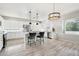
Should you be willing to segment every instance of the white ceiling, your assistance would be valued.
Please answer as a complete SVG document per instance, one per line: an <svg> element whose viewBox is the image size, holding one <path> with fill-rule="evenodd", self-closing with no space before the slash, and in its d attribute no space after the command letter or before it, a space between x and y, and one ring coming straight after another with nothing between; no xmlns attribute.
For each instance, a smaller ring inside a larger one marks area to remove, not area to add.
<svg viewBox="0 0 79 59"><path fill-rule="evenodd" d="M47 17L50 12L53 12L53 3L0 3L0 14L3 15L17 17L24 17L22 18L27 17L28 17L28 12L31 8L32 11L33 17L37 11L39 13L39 17L42 18L46 18L44 17L48 18ZM79 3L56 3L55 6L57 12L58 10L61 14L62 15L66 14L79 10Z"/></svg>

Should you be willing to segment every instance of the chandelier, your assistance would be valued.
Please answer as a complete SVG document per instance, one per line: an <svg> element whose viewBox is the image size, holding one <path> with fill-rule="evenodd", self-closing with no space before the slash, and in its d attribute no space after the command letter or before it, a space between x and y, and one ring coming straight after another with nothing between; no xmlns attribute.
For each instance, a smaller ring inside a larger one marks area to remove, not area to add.
<svg viewBox="0 0 79 59"><path fill-rule="evenodd" d="M55 2L53 5L53 12L51 13L49 13L48 18L50 20L58 20L60 17L60 12L56 12L55 9Z"/></svg>
<svg viewBox="0 0 79 59"><path fill-rule="evenodd" d="M29 14L29 20L30 20L29 24L32 24L32 18L36 18L36 20L38 20L38 16L39 14L37 12L35 17L32 17L32 11L30 9ZM35 24L38 25L38 22Z"/></svg>

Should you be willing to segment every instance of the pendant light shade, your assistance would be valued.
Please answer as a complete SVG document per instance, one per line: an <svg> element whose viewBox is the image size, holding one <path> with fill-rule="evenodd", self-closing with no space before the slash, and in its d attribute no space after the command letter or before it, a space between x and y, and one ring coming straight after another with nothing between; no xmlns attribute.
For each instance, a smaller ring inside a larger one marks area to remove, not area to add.
<svg viewBox="0 0 79 59"><path fill-rule="evenodd" d="M33 24L31 22L28 24Z"/></svg>
<svg viewBox="0 0 79 59"><path fill-rule="evenodd" d="M60 17L60 12L55 11L55 2L53 5L53 12L51 13L49 13L48 18L50 20L58 20Z"/></svg>
<svg viewBox="0 0 79 59"><path fill-rule="evenodd" d="M38 25L38 23L35 24Z"/></svg>
<svg viewBox="0 0 79 59"><path fill-rule="evenodd" d="M54 13L49 13L48 17L50 17L47 19L52 20L58 20L60 17L60 13L58 12L52 12Z"/></svg>

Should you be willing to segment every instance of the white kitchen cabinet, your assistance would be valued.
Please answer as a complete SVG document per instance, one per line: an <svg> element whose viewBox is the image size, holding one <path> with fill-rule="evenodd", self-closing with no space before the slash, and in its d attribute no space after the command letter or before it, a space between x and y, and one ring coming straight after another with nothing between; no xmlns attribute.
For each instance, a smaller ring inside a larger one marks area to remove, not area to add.
<svg viewBox="0 0 79 59"><path fill-rule="evenodd" d="M2 49L3 45L3 32L0 32L0 51Z"/></svg>

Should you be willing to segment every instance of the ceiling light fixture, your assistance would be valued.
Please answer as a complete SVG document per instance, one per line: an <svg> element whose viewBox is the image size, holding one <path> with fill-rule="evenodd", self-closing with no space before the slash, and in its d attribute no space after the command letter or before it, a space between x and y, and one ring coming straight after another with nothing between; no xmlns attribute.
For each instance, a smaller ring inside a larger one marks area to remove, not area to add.
<svg viewBox="0 0 79 59"><path fill-rule="evenodd" d="M36 20L38 20L38 13L36 13ZM38 25L38 23L35 24Z"/></svg>
<svg viewBox="0 0 79 59"><path fill-rule="evenodd" d="M29 17L30 23L28 24L32 24L31 21L31 9L29 12Z"/></svg>
<svg viewBox="0 0 79 59"><path fill-rule="evenodd" d="M51 13L49 13L48 18L50 20L58 20L60 17L60 12L56 12L55 9L55 3L53 3L53 12Z"/></svg>
<svg viewBox="0 0 79 59"><path fill-rule="evenodd" d="M32 11L30 9L29 14L29 22L30 20L29 24L31 25L33 20L31 19L36 19L35 22L36 20L36 24L37 26L40 22L41 24L41 21L37 21L39 16L38 12L37 14L36 12L35 17L32 17Z"/></svg>

